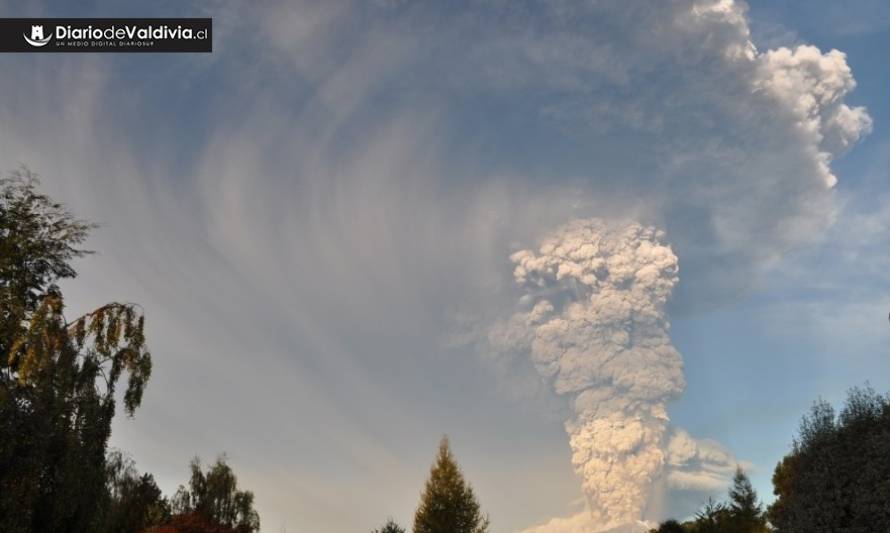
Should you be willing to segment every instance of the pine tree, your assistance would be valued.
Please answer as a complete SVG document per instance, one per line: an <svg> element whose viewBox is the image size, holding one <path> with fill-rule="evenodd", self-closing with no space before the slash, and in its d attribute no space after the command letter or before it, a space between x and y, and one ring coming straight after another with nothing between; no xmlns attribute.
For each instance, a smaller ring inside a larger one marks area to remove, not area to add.
<svg viewBox="0 0 890 533"><path fill-rule="evenodd" d="M761 505L750 481L741 468L737 468L729 494L729 503L716 502L710 498L693 520L680 524L673 520L669 520L661 524L659 528L651 530L650 533L681 533L685 531L692 533L765 533L770 531Z"/></svg>
<svg viewBox="0 0 890 533"><path fill-rule="evenodd" d="M385 524L379 529L375 529L372 533L405 533L405 529L400 526L390 517Z"/></svg>
<svg viewBox="0 0 890 533"><path fill-rule="evenodd" d="M667 520L658 527L660 528L651 530L651 533L685 533L686 529L680 523L675 520Z"/></svg>
<svg viewBox="0 0 890 533"><path fill-rule="evenodd" d="M487 533L489 525L488 517L482 515L479 505L472 489L466 482L452 454L447 437L442 437L437 456L415 515L414 533Z"/></svg>
<svg viewBox="0 0 890 533"><path fill-rule="evenodd" d="M727 505L721 502L716 502L710 497L701 510L696 515L691 529L696 533L728 533L728 523L730 520L729 509Z"/></svg>
<svg viewBox="0 0 890 533"><path fill-rule="evenodd" d="M729 504L730 524L733 532L744 533L759 533L767 531L766 519L756 492L744 471L739 466L733 478L733 484L729 491L730 500Z"/></svg>

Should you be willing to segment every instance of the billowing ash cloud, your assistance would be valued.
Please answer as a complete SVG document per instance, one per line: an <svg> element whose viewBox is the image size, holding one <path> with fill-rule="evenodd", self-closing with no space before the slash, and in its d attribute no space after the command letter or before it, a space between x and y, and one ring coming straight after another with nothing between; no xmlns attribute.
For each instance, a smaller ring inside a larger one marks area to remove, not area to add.
<svg viewBox="0 0 890 533"><path fill-rule="evenodd" d="M605 528L638 521L644 514L654 482L661 478L665 465L681 467L690 463L700 453L696 444L685 432L672 437L666 454L668 417L665 404L685 389L681 357L670 341L665 306L678 279L678 258L664 241L663 231L638 224L610 224L597 219L578 219L561 226L545 239L537 251L523 250L512 254L515 281L527 292L521 301L527 308L492 330L491 343L500 349L527 352L539 373L551 383L556 393L570 397L574 415L566 423L574 466L581 479L593 523Z"/></svg>
<svg viewBox="0 0 890 533"><path fill-rule="evenodd" d="M668 488L690 491L699 491L711 493L722 490L737 464L733 456L720 443L707 439L694 439L685 430L674 428L668 439L665 450L666 484Z"/></svg>
<svg viewBox="0 0 890 533"><path fill-rule="evenodd" d="M614 178L598 177L594 186L623 208L622 219L635 218L646 223L617 223L585 218L574 220L548 233L537 251L523 250L512 255L515 281L525 292L522 310L493 328L488 339L498 352L526 353L556 393L570 398L574 414L565 425L588 508L580 517L557 519L533 531L598 531L635 523L650 515L666 489L713 492L723 487L736 462L732 455L715 441L697 441L684 431L670 428L665 404L684 390L682 359L670 342L665 305L678 283L678 258L689 266L684 304L719 303L723 297L745 289L745 280L767 267L786 250L818 238L835 217L832 190L837 181L829 164L871 129L871 121L864 108L847 106L842 100L856 85L843 53L806 46L759 51L751 41L743 3L731 1L676 1L642 7L638 4L562 3L551 21L560 38L549 42L525 35L523 69L535 67L554 75L524 82L561 85L565 99L550 104L546 111L564 121L586 122L624 141L632 130L638 152L612 170ZM571 21L588 17L635 24L628 34L600 43ZM587 50L589 60L560 65L552 59L586 56L556 53L557 49ZM586 212L612 220L615 214L606 203ZM619 180L624 196L615 197L610 181ZM614 150L623 148L604 137L594 136Z"/></svg>
<svg viewBox="0 0 890 533"><path fill-rule="evenodd" d="M838 180L829 165L871 129L871 120L864 108L848 105L844 100L856 84L843 52L804 45L759 51L751 39L745 3L731 0L673 0L662 2L555 2L542 9L546 15L526 18L504 15L511 29L496 31L467 55L491 91L534 90L541 120L536 125L558 124L583 142L590 158L578 162L572 170L604 204L581 215L611 217L610 209L641 213L644 221L666 229L686 273L676 292L683 306L718 304L741 293L788 249L819 239L836 215L832 189Z"/></svg>

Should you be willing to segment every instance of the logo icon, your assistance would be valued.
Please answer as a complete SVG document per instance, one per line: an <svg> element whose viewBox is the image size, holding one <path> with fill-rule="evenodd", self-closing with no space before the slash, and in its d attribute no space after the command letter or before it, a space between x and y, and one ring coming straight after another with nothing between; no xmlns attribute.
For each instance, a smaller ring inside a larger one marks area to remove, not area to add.
<svg viewBox="0 0 890 533"><path fill-rule="evenodd" d="M41 47L49 43L51 36L44 38L43 33L44 29L43 25L31 25L31 36L29 37L25 34L22 35L28 43L32 46L37 47Z"/></svg>

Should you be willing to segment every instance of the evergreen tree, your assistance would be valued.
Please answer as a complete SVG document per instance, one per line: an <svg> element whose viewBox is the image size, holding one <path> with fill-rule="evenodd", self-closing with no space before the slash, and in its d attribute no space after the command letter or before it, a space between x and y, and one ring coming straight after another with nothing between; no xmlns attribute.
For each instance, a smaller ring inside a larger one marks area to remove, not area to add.
<svg viewBox="0 0 890 533"><path fill-rule="evenodd" d="M718 503L709 498L703 509L696 514L695 519L689 528L691 532L698 533L727 533L730 517L729 507L723 503Z"/></svg>
<svg viewBox="0 0 890 533"><path fill-rule="evenodd" d="M447 437L442 437L437 456L415 515L414 526L414 533L484 533L488 531L489 521L487 516L483 516L472 489L465 481L450 449Z"/></svg>
<svg viewBox="0 0 890 533"><path fill-rule="evenodd" d="M756 493L747 476L741 468L737 468L730 491L729 514L730 519L727 533L761 533L767 531L766 519Z"/></svg>
<svg viewBox="0 0 890 533"><path fill-rule="evenodd" d="M64 315L63 297L55 282L76 275L69 262L89 252L79 248L92 226L73 217L59 204L37 191L38 180L24 169L0 180L0 530L7 532L94 531L105 489L105 454L115 408L117 384L125 372L128 377L123 396L126 413L131 416L139 405L151 371L151 358L145 347L142 316L135 305L110 303L69 322Z"/></svg>
<svg viewBox="0 0 890 533"><path fill-rule="evenodd" d="M659 525L659 529L653 529L651 533L686 533L687 531L685 527L675 520L668 520Z"/></svg>
<svg viewBox="0 0 890 533"><path fill-rule="evenodd" d="M728 504L715 502L710 499L696 515L694 519L681 524L673 520L669 520L661 524L658 529L654 529L649 533L765 533L770 531L761 506L758 501L757 495L748 478L741 469L737 468L729 494L730 500Z"/></svg>
<svg viewBox="0 0 890 533"><path fill-rule="evenodd" d="M371 533L405 533L405 529L400 526L390 517L385 524L380 529L376 529Z"/></svg>

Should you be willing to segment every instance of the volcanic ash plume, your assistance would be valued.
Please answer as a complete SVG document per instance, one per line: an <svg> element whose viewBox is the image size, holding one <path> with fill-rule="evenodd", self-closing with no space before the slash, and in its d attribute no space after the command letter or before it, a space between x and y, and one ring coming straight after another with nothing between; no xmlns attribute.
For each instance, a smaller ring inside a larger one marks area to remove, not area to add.
<svg viewBox="0 0 890 533"><path fill-rule="evenodd" d="M521 300L526 309L491 331L491 343L502 349L528 352L538 372L548 380L558 394L571 396L574 414L566 423L576 472L581 477L593 523L604 529L641 520L653 482L660 476L665 462L664 444L667 438L666 402L684 390L681 356L670 342L664 307L678 279L678 261L660 230L638 224L611 225L595 218L566 223L545 239L538 251L524 250L512 254L515 281L527 291Z"/></svg>

